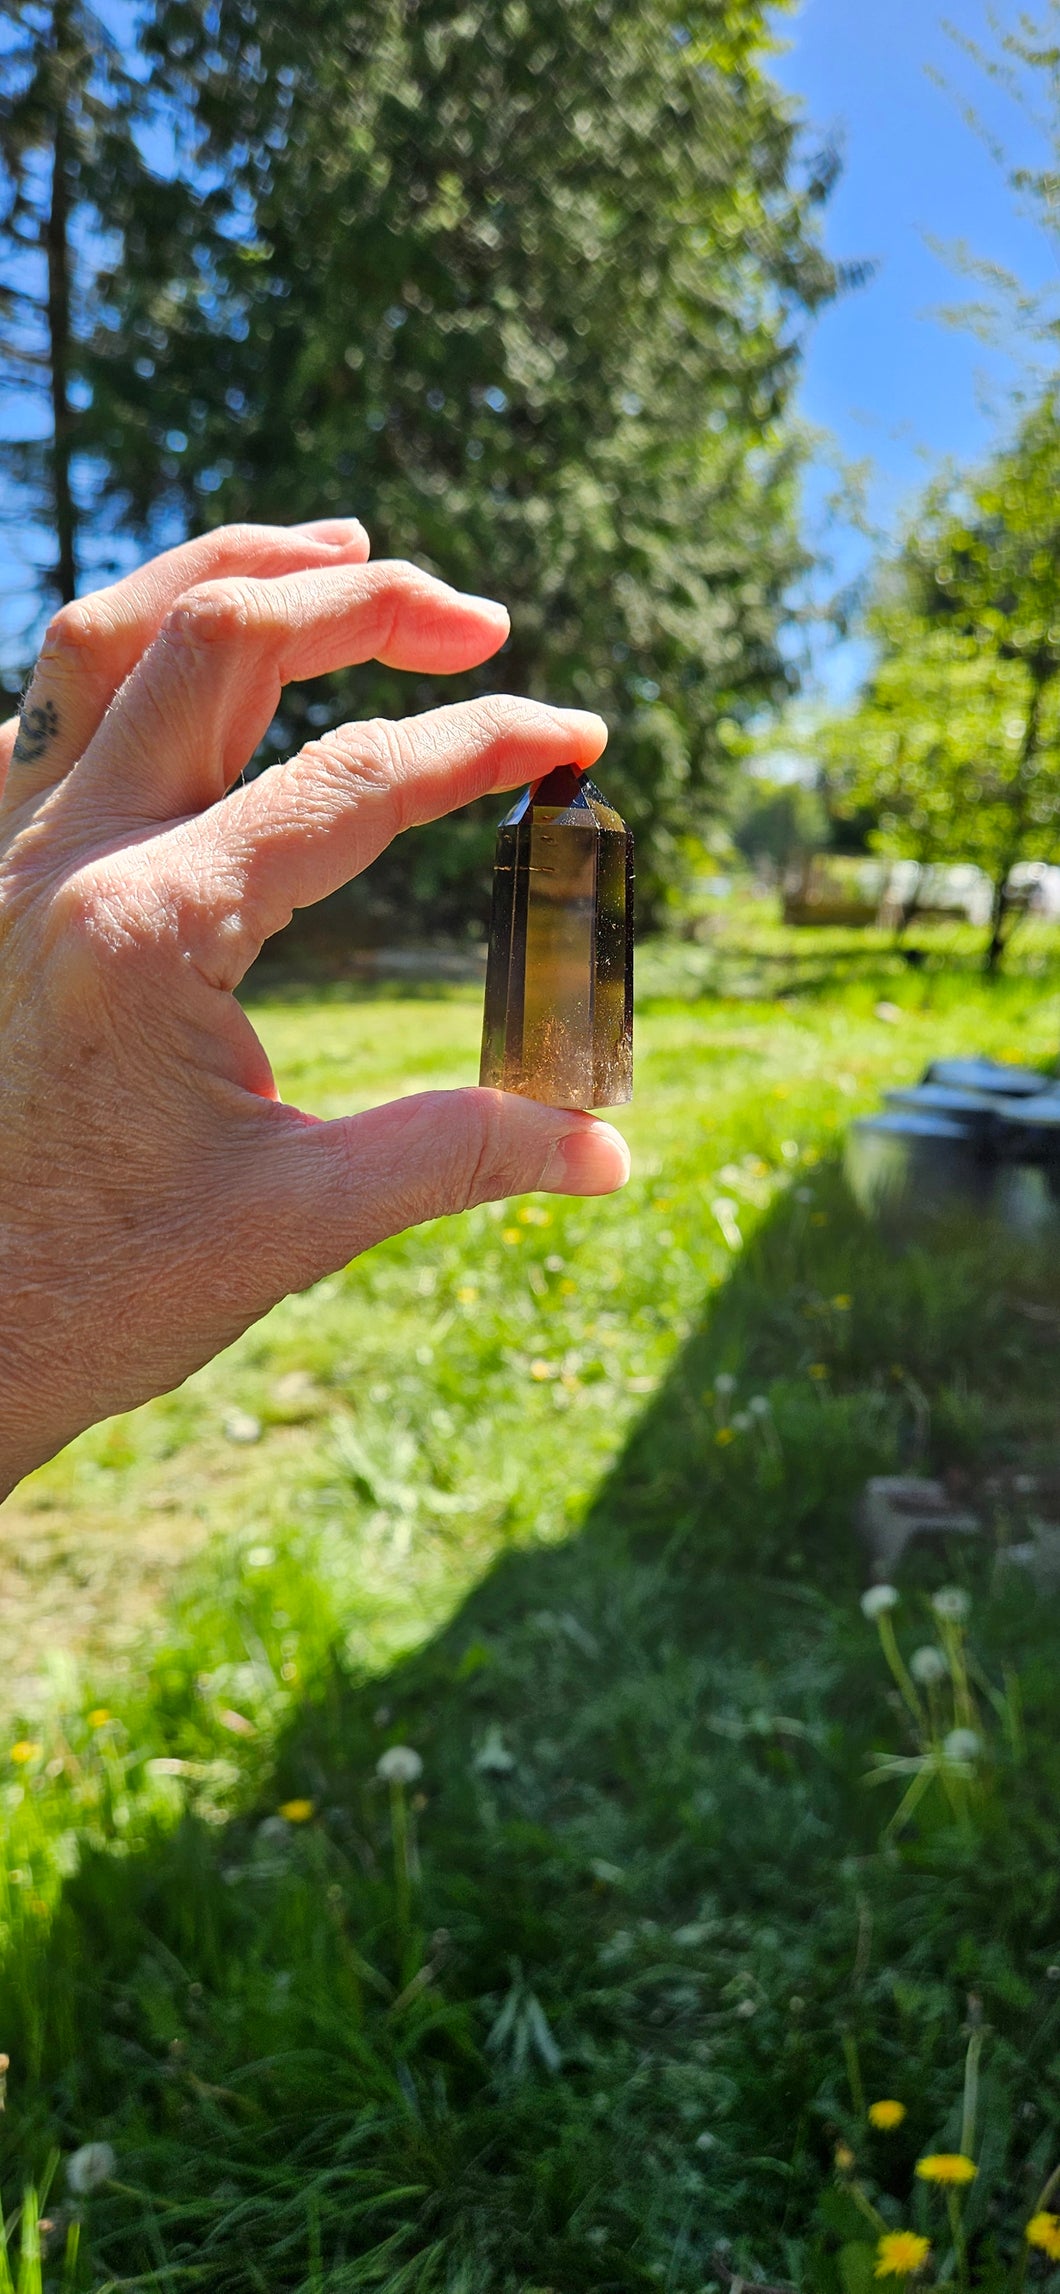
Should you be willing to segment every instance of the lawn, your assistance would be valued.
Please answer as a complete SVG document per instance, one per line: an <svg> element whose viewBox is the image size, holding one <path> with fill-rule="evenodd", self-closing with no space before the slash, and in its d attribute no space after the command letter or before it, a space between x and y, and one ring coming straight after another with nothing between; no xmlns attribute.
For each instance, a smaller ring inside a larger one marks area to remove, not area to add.
<svg viewBox="0 0 1060 2294"><path fill-rule="evenodd" d="M900 1253L865 1226L843 1191L836 1158L848 1120L943 1047L1050 1061L1060 1038L1055 946L1029 931L1012 978L985 989L958 936L914 974L872 939L756 931L648 949L641 967L632 1186L602 1205L528 1198L401 1237L277 1312L179 1393L85 1436L8 1501L0 1605L5 1722L4 2191L9 2209L55 2153L111 2146L50 2186L44 2281L86 2288L493 2290L724 2287L736 2275L865 2294L883 2229L929 2236L938 2282L990 2285L1010 2284L1028 2217L1060 2153L1060 1680L1055 1609L1018 1578L994 1589L993 1554L1060 1501L1060 1277L1041 1256L986 1232ZM312 986L262 973L250 996L284 1093L323 1114L474 1075L480 1005L474 988ZM989 1537L910 1561L895 1612L868 1620L852 1510L865 1475L900 1467L943 1472L987 1517ZM971 2146L978 2165L959 2228L915 2160ZM892 1621L900 1653L941 1644L945 1678L903 1690L883 1646ZM934 1617L931 1590L956 1584L971 1598L970 1621ZM972 1728L978 1750L938 1755L952 1725ZM904 2104L893 2132L868 2122L876 2098Z"/></svg>

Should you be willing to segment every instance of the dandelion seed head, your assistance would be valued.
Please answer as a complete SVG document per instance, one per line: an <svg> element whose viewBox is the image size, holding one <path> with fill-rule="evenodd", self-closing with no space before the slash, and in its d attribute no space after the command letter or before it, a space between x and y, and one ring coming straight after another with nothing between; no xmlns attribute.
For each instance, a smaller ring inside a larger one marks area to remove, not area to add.
<svg viewBox="0 0 1060 2294"><path fill-rule="evenodd" d="M937 1617L946 1622L963 1623L969 1617L971 1606L970 1596L960 1587L945 1587L936 1592L932 1598L932 1607Z"/></svg>
<svg viewBox="0 0 1060 2294"><path fill-rule="evenodd" d="M771 1404L768 1397L760 1393L749 1398L747 1404L747 1411L754 1418L763 1419L771 1415Z"/></svg>
<svg viewBox="0 0 1060 2294"><path fill-rule="evenodd" d="M909 1670L914 1680L922 1686L930 1686L940 1682L948 1676L948 1666L943 1652L935 1645L927 1644L914 1651L909 1659Z"/></svg>
<svg viewBox="0 0 1060 2294"><path fill-rule="evenodd" d="M869 1587L861 1597L860 1605L863 1615L871 1622L899 1605L900 1597L898 1590L892 1585L884 1583Z"/></svg>
<svg viewBox="0 0 1060 2294"><path fill-rule="evenodd" d="M964 1763L973 1761L978 1758L982 1750L982 1741L976 1732L968 1728L958 1727L948 1732L942 1743L942 1751L947 1760Z"/></svg>
<svg viewBox="0 0 1060 2294"><path fill-rule="evenodd" d="M413 1748L403 1745L394 1745L385 1750L376 1762L376 1774L382 1781L393 1784L411 1784L417 1782L423 1773L423 1763L419 1754Z"/></svg>
<svg viewBox="0 0 1060 2294"><path fill-rule="evenodd" d="M91 2142L80 2147L70 2155L66 2163L66 2177L69 2189L76 2195L85 2195L113 2178L117 2163L116 2155L111 2145L105 2142Z"/></svg>
<svg viewBox="0 0 1060 2294"><path fill-rule="evenodd" d="M718 1373L715 1380L715 1393L724 1398L730 1397L736 1390L737 1381L734 1375L724 1371Z"/></svg>

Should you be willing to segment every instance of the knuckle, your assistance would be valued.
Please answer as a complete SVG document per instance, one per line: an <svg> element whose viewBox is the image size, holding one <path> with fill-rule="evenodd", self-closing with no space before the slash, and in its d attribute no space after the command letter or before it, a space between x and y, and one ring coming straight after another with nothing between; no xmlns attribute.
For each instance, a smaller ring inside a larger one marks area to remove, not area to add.
<svg viewBox="0 0 1060 2294"><path fill-rule="evenodd" d="M78 655L102 642L107 633L107 616L95 598L90 597L65 604L52 617L46 629L39 659L39 666L59 664L70 654Z"/></svg>
<svg viewBox="0 0 1060 2294"><path fill-rule="evenodd" d="M506 1129L502 1094L490 1090L472 1089L457 1094L458 1120L451 1124L449 1179L455 1209L461 1211L516 1190L524 1182L511 1166L511 1158L506 1149Z"/></svg>
<svg viewBox="0 0 1060 2294"><path fill-rule="evenodd" d="M412 561L400 559L378 560L364 571L375 580L380 588L403 590L413 586L420 587L431 582L431 577Z"/></svg>
<svg viewBox="0 0 1060 2294"><path fill-rule="evenodd" d="M232 645L244 638L253 620L252 592L247 584L236 579L201 584L183 593L169 610L161 627L164 639L196 648Z"/></svg>

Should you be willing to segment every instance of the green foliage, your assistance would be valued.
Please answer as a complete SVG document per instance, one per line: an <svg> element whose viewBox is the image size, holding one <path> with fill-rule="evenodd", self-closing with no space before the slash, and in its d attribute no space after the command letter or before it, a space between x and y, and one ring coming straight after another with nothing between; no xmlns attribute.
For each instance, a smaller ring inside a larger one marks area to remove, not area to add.
<svg viewBox="0 0 1060 2294"><path fill-rule="evenodd" d="M356 509L381 554L414 556L461 585L502 596L514 611L506 655L459 690L503 685L598 707L613 725L606 786L639 831L644 915L726 779L738 727L787 690L792 675L777 640L806 560L795 530L800 449L787 414L798 362L793 325L835 292L836 274L819 249L816 214L835 173L828 157L803 165L797 117L761 67L768 36L759 0L534 0L436 0L411 10L380 0L309 0L293 14L263 0L155 0L142 32L154 88L167 92L182 165L128 219L101 297L91 361L91 433L115 506L147 535L242 516L290 518ZM492 821L480 813L429 833L380 864L374 881L393 898L451 921L482 913ZM377 667L288 696L274 740L283 746L339 713L401 712L439 693Z"/></svg>
<svg viewBox="0 0 1060 2294"><path fill-rule="evenodd" d="M99 316L93 297L96 235L115 230L153 182L136 137L147 111L145 91L104 19L84 0L14 0L6 12L12 32L0 55L0 253L5 275L0 290L0 382L19 411L9 436L0 445L0 469L13 488L5 516L38 524L54 538L55 559L42 573L45 590L72 597L80 559L101 571L107 560L92 545L94 472L76 457L83 446L83 340ZM36 600L27 600L27 633Z"/></svg>
<svg viewBox="0 0 1060 2294"><path fill-rule="evenodd" d="M880 654L857 712L825 728L823 746L833 795L845 808L875 807L878 847L923 862L971 860L986 871L996 889L987 959L991 970L1000 962L1012 914L1009 880L1014 866L1025 860L1055 861L1060 854L1060 533L1056 506L1060 481L1060 411L1050 394L1024 418L1013 441L980 472L953 486L935 486L924 499L900 559L887 571L868 625Z"/></svg>
<svg viewBox="0 0 1060 2294"><path fill-rule="evenodd" d="M820 791L800 781L773 783L756 777L745 782L736 811L732 833L735 847L757 868L767 870L778 880L791 865L826 847L830 841L829 822Z"/></svg>

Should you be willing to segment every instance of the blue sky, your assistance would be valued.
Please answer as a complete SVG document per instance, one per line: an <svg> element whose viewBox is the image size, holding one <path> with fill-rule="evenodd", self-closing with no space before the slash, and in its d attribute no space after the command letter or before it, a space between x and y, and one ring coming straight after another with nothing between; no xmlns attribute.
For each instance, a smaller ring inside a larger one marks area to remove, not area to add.
<svg viewBox="0 0 1060 2294"><path fill-rule="evenodd" d="M801 398L806 418L833 434L845 458L874 463L869 499L874 520L892 530L902 508L941 460L969 461L981 453L1002 420L1020 365L964 332L945 327L933 314L941 304L964 301L974 290L927 241L959 242L1038 285L1056 271L1056 251L1029 218L1021 216L996 161L962 116L962 103L972 102L1015 161L1033 164L1043 150L1032 121L987 78L946 33L942 12L921 0L805 0L797 16L781 23L789 51L775 60L775 75L800 98L815 129L838 140L844 155L844 171L827 210L824 236L835 257L876 260L876 277L825 312L810 335ZM993 44L981 0L951 0L946 15L959 34ZM836 695L848 691L862 659L860 648L848 647L819 663L824 682ZM838 566L847 574L865 560L865 549L849 538L838 545ZM949 92L932 83L932 69L950 83ZM999 13L1011 24L1016 10L1006 4Z"/></svg>

